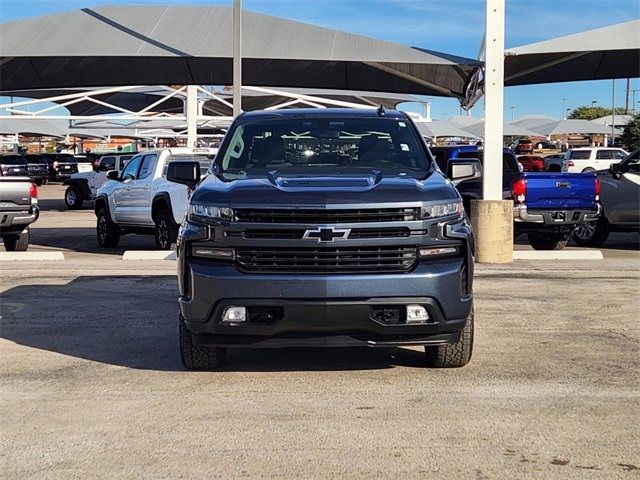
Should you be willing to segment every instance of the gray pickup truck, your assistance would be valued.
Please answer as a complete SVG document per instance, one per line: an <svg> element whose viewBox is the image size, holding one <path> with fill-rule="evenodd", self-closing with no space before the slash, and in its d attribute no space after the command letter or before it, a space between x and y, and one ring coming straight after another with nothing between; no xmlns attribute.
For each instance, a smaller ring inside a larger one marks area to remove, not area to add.
<svg viewBox="0 0 640 480"><path fill-rule="evenodd" d="M39 213L37 195L37 187L29 177L9 176L1 176L0 181L0 232L6 251L26 251L29 243L29 225L38 219Z"/></svg>

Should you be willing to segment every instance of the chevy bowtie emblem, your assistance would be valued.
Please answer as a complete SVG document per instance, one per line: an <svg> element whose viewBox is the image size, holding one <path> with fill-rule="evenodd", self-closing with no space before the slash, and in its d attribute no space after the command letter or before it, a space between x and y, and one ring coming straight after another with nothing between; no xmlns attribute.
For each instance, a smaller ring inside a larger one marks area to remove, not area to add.
<svg viewBox="0 0 640 480"><path fill-rule="evenodd" d="M303 239L315 240L318 242L326 242L330 243L337 239L347 239L350 233L350 229L336 229L332 227L320 227L322 228L312 229L306 230L304 234Z"/></svg>

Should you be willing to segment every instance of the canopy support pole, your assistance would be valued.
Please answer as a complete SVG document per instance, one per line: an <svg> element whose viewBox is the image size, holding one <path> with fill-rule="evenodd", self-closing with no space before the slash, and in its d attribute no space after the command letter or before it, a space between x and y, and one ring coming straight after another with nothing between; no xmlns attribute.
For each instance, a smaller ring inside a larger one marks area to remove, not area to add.
<svg viewBox="0 0 640 480"><path fill-rule="evenodd" d="M242 87L242 0L234 0L233 7L233 114L234 118L242 113L242 95L241 91Z"/></svg>
<svg viewBox="0 0 640 480"><path fill-rule="evenodd" d="M478 262L491 263L507 263L513 260L513 201L503 199L503 156L504 88L504 43L505 21L505 0L486 0L485 53L485 116L483 176L483 200L471 202L471 217L476 237L476 258Z"/></svg>
<svg viewBox="0 0 640 480"><path fill-rule="evenodd" d="M197 86L193 85L188 85L187 88L186 116L187 124L187 147L196 147L197 137L198 104L198 95Z"/></svg>

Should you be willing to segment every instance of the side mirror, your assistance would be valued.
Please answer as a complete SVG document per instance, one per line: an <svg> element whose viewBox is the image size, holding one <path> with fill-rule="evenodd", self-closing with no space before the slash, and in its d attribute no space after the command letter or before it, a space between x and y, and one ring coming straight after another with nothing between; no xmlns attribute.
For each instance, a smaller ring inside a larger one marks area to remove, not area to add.
<svg viewBox="0 0 640 480"><path fill-rule="evenodd" d="M477 178L481 177L482 167L479 159L467 159L463 160L450 160L448 167L448 177L455 183L471 179Z"/></svg>
<svg viewBox="0 0 640 480"><path fill-rule="evenodd" d="M194 190L196 186L200 181L200 166L199 162L187 161L174 161L168 164L166 179L169 181L185 185L192 190Z"/></svg>
<svg viewBox="0 0 640 480"><path fill-rule="evenodd" d="M120 180L120 175L118 171L116 170L109 170L106 175L107 179L112 180Z"/></svg>
<svg viewBox="0 0 640 480"><path fill-rule="evenodd" d="M612 163L614 164L610 164L609 169L610 172L614 178L619 178L622 174L619 163Z"/></svg>

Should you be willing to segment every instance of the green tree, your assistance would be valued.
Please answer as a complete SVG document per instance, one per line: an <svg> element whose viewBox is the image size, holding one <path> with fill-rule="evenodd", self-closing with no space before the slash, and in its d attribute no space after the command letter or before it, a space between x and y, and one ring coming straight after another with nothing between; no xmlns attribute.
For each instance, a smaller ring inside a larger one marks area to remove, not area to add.
<svg viewBox="0 0 640 480"><path fill-rule="evenodd" d="M629 147L629 150L633 150L640 147L640 114L636 114L633 118L624 128L621 138L623 144Z"/></svg>
<svg viewBox="0 0 640 480"><path fill-rule="evenodd" d="M578 119L591 120L605 116L611 115L611 109L600 106L581 106L572 110L568 116L569 119ZM625 113L624 108L615 108L615 115L621 115Z"/></svg>

